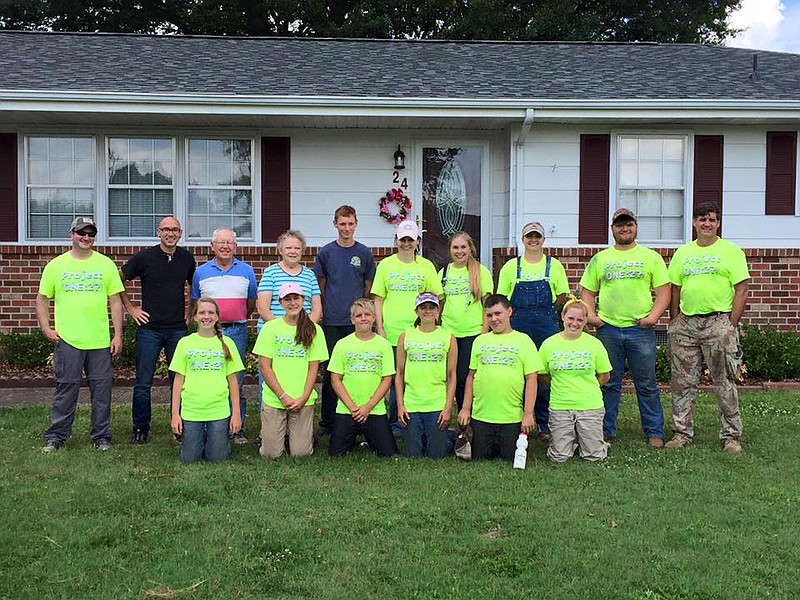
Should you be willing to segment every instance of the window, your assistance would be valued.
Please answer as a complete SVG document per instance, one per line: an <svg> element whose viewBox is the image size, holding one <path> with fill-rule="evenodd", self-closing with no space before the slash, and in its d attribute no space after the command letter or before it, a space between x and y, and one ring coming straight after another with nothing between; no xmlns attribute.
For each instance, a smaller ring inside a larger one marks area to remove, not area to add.
<svg viewBox="0 0 800 600"><path fill-rule="evenodd" d="M174 161L172 139L150 139L113 137L108 139L107 165L108 177L108 237L140 238L154 236L157 225L164 216L174 214L173 183Z"/></svg>
<svg viewBox="0 0 800 600"><path fill-rule="evenodd" d="M45 137L31 136L26 139L26 180L27 234L30 239L62 239L68 236L71 222L76 215L95 215L95 140L91 137Z"/></svg>
<svg viewBox="0 0 800 600"><path fill-rule="evenodd" d="M684 224L685 204L686 154L687 136L654 136L620 135L617 139L617 189L616 208L626 207L636 212L638 224L638 238L644 242L684 242L685 228Z"/></svg>
<svg viewBox="0 0 800 600"><path fill-rule="evenodd" d="M63 240L67 238L71 220L78 215L92 215L99 222L98 243L128 243L155 240L158 223L165 215L175 215L183 225L185 241L207 241L215 229L227 226L235 230L240 241L253 241L258 232L255 219L259 212L254 200L256 192L261 188L254 185L253 173L261 154L256 152L255 139L212 137L202 138L170 133L166 135L106 135L101 131L93 131L91 135L63 135L33 134L25 136L23 153L25 186L20 213L25 215L25 239L32 241ZM288 173L275 173L288 178Z"/></svg>
<svg viewBox="0 0 800 600"><path fill-rule="evenodd" d="M253 239L252 140L197 139L193 138L187 142L188 192L188 206L187 223L184 228L188 238L209 238L215 229L222 227L232 228L240 239Z"/></svg>

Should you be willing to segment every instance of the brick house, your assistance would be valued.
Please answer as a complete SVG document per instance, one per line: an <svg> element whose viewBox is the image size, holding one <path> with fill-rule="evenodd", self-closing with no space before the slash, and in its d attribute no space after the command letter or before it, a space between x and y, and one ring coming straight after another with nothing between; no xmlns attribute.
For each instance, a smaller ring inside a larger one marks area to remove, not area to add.
<svg viewBox="0 0 800 600"><path fill-rule="evenodd" d="M445 238L456 229L468 229L478 241L482 261L496 270L514 253L522 223L537 219L546 226L548 250L563 261L574 288L589 256L609 243L609 214L622 205L639 214L639 241L669 255L691 237L691 206L709 198L722 204L723 236L745 248L753 277L746 321L799 330L800 237L798 233L797 132L800 127L800 55L694 45L236 38L23 32L0 33L0 277L0 330L8 332L35 329L34 297L42 265L66 248L68 224L75 214L94 214L99 224L98 248L120 264L138 249L155 243L154 228L162 215L174 213L184 225L184 242L203 260L215 227L234 226L240 238L240 255L260 271L275 258L274 240L289 226L302 230L309 240L308 261L333 236L332 211L340 203L351 203L359 212L358 238L383 256L391 252L393 227L378 216L378 200L389 188L403 187L415 203L410 216L425 224L424 254L441 263Z"/></svg>

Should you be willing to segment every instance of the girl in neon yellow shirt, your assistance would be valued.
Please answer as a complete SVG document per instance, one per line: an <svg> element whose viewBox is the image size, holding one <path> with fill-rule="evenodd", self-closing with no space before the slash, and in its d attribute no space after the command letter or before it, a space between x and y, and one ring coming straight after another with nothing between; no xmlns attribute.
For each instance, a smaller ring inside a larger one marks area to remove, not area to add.
<svg viewBox="0 0 800 600"><path fill-rule="evenodd" d="M454 334L457 343L458 353L455 401L459 411L463 404L463 397L473 342L479 334L488 332L488 326L485 322L483 311L483 301L493 290L492 276L488 269L477 260L477 251L472 237L467 232L459 231L450 238L449 251L451 262L438 272L443 286L442 326Z"/></svg>
<svg viewBox="0 0 800 600"><path fill-rule="evenodd" d="M547 452L548 458L555 462L563 462L572 457L578 448L580 458L590 461L598 461L606 458L608 445L603 439L603 420L605 412L601 388L608 380L612 369L608 355L602 343L596 338L583 331L588 319L588 307L582 300L572 299L565 303L562 313L564 330L546 339L539 350L544 369L540 377L551 384L549 423L552 435Z"/></svg>
<svg viewBox="0 0 800 600"><path fill-rule="evenodd" d="M404 455L412 457L421 457L423 449L430 458L442 458L449 453L453 445L453 439L448 429L450 423L455 391L456 377L457 348L455 338L449 331L439 326L439 300L435 293L422 293L417 297L415 310L417 317L413 327L399 335L397 350L397 371L395 381L399 423L401 427Z"/></svg>
<svg viewBox="0 0 800 600"><path fill-rule="evenodd" d="M283 284L278 291L279 301L285 312L283 316L266 322L258 336L253 352L260 357L260 365L265 381L262 389L261 432L262 443L259 451L263 458L277 458L283 455L286 436L288 431L290 454L295 457L310 455L313 451L313 423L314 405L317 394L314 387L320 362L329 359L324 336L320 326L313 322L303 308L304 293L299 283L289 282Z"/></svg>
<svg viewBox="0 0 800 600"><path fill-rule="evenodd" d="M236 433L241 429L241 416L238 410L231 412L230 405L239 407L239 388L236 374L244 369L239 353L229 351L235 346L230 338L222 335L219 323L219 309L215 300L202 296L194 306L193 318L198 327L197 332L180 339L168 369L176 373L172 389L172 411L171 428L174 433L181 436L181 458L184 463L194 463L204 458L213 462L225 460L230 456L229 432Z"/></svg>

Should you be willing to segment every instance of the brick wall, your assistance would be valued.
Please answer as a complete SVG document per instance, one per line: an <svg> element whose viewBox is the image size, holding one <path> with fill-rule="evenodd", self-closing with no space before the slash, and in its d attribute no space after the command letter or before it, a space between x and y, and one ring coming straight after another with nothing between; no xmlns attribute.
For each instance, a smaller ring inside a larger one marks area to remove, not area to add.
<svg viewBox="0 0 800 600"><path fill-rule="evenodd" d="M778 249L746 249L746 254L752 278L748 306L742 321L760 325L770 324L782 330L800 331L800 248ZM0 246L0 332L28 332L38 327L35 315L35 297L42 269L51 258L67 250L67 246ZM571 288L575 291L586 263L599 248L548 248L549 252L564 264ZM239 249L237 256L253 266L258 278L265 267L279 259L274 248L249 247ZM97 249L110 257L120 266L142 247L97 247ZM514 248L496 248L493 252L493 271L496 280L500 267L516 253ZM206 247L191 247L200 265L210 258ZM311 267L318 248L312 247L307 249L302 262ZM392 248L378 248L374 250L377 260L392 253ZM128 284L133 299L138 302L138 280ZM660 249L667 262L673 253L673 249Z"/></svg>

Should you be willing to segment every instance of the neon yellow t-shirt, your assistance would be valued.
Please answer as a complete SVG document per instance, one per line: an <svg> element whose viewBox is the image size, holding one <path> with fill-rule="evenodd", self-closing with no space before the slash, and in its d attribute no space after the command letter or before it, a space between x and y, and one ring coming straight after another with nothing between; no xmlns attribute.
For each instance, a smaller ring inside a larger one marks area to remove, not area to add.
<svg viewBox="0 0 800 600"><path fill-rule="evenodd" d="M473 345L469 368L476 371L474 378L472 417L481 421L498 424L514 423L521 422L523 415L523 393L526 375L541 371L543 367L535 345L527 335L516 331L499 335L491 332L478 336Z"/></svg>
<svg viewBox="0 0 800 600"><path fill-rule="evenodd" d="M654 302L651 290L669 283L669 278L663 258L656 251L637 244L634 248L622 251L612 247L603 250L594 255L587 265L579 286L599 295L598 316L605 322L615 327L630 327L649 314Z"/></svg>
<svg viewBox="0 0 800 600"><path fill-rule="evenodd" d="M295 343L296 327L288 324L282 317L265 323L257 338L253 351L255 355L272 358L272 368L283 391L293 398L299 398L303 393L308 373L309 363L313 361L324 361L329 359L324 335L320 326L315 324L316 334L309 349ZM285 409L277 396L264 381L262 389L262 400L264 405L280 409ZM314 405L317 395L317 391L313 388L305 406Z"/></svg>
<svg viewBox="0 0 800 600"><path fill-rule="evenodd" d="M551 375L550 398L550 410L591 410L603 408L604 404L601 390L595 374L611 372L612 368L607 352L601 342L596 338L583 332L577 340L567 340L556 334L546 339L538 351L544 367L543 372Z"/></svg>
<svg viewBox="0 0 800 600"><path fill-rule="evenodd" d="M669 266L669 276L674 285L681 286L680 297L680 311L685 315L705 314L713 312L728 312L732 310L734 293L733 286L750 278L744 252L737 245L720 238L709 247L700 247L695 240L682 246L675 252Z"/></svg>
<svg viewBox="0 0 800 600"><path fill-rule="evenodd" d="M405 386L403 397L404 406L409 413L442 411L446 403L447 356L453 339L450 331L438 326L433 332L425 333L414 327L405 330L404 348L406 352L406 357L404 378Z"/></svg>
<svg viewBox="0 0 800 600"><path fill-rule="evenodd" d="M480 334L483 324L484 316L481 298L487 294L491 294L493 289L492 275L484 265L480 264L480 284L481 290L480 297L476 302L470 290L469 274L466 267L457 268L450 264L446 275L446 279L443 287L445 302L442 312L442 325L457 337L466 337ZM444 270L438 272L438 277L441 282Z"/></svg>
<svg viewBox="0 0 800 600"><path fill-rule="evenodd" d="M547 255L543 255L541 260L537 263L528 263L523 256L521 261L520 278L516 278L517 266L517 258L510 259L502 267L498 278L497 293L505 295L510 301L515 286L518 281L536 281L544 279L546 268ZM569 294L569 285L563 265L555 258L551 258L550 275L549 283L552 291L552 303L561 294Z"/></svg>
<svg viewBox="0 0 800 600"><path fill-rule="evenodd" d="M230 338L223 336L231 355L231 361L226 361L220 340L216 337L203 337L195 333L180 339L168 369L184 376L184 381L181 393L180 417L184 420L202 422L224 419L231 416L227 376L245 369L234 342Z"/></svg>
<svg viewBox="0 0 800 600"><path fill-rule="evenodd" d="M68 251L51 260L44 268L38 292L45 297L55 299L55 329L61 339L70 345L81 350L108 348L111 340L109 328L108 297L118 294L124 290L117 268L111 259L95 251L85 260L74 259Z"/></svg>
<svg viewBox="0 0 800 600"><path fill-rule="evenodd" d="M383 337L376 335L370 340L366 341L361 340L353 333L338 341L333 349L327 370L342 375L342 382L354 403L358 406L368 403L378 387L382 379L395 373L393 350L391 344ZM370 415L385 415L387 411L385 401L379 401L371 411ZM336 408L336 414L350 414L350 411L340 399Z"/></svg>
<svg viewBox="0 0 800 600"><path fill-rule="evenodd" d="M377 267L371 293L384 299L382 311L383 326L387 338L392 345L396 347L399 334L412 325L416 317L414 310L416 297L423 292L431 292L438 295L442 294L441 282L437 277L435 267L431 261L418 255L413 263L402 263L395 254L380 261Z"/></svg>

